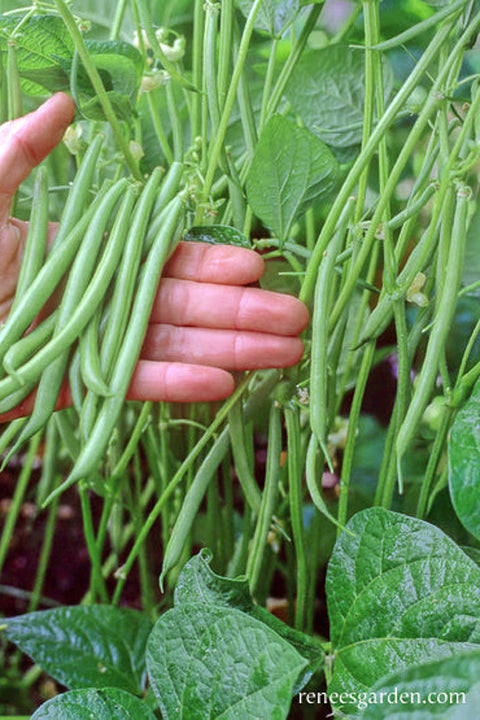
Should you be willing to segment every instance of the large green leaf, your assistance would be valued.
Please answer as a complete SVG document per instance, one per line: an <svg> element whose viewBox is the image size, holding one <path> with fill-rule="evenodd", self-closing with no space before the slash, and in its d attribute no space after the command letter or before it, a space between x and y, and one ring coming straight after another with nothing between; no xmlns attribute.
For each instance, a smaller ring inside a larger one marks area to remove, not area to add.
<svg viewBox="0 0 480 720"><path fill-rule="evenodd" d="M74 51L74 45L62 19L56 16L33 16L23 24L21 30L16 38L17 56L17 64L24 91L32 95L44 95L46 90L51 92L70 89L70 76ZM116 110L127 120L131 119L132 109L136 101L142 75L144 61L139 51L130 44L120 41L101 41L85 39L85 43L90 55L98 69ZM95 94L86 72L80 62L76 79L76 91L87 103ZM5 52L9 35L19 22L20 14L0 18L0 51ZM103 111L87 115L93 119L104 119ZM122 104L129 100L129 109L122 113Z"/></svg>
<svg viewBox="0 0 480 720"><path fill-rule="evenodd" d="M32 720L93 720L143 720L154 720L155 716L145 703L134 696L120 689L106 688L102 689L87 689L71 691L58 696L42 705L32 716Z"/></svg>
<svg viewBox="0 0 480 720"><path fill-rule="evenodd" d="M157 697L165 720L203 720L208 717L226 720L238 718L258 717L264 720L280 720L287 717L297 679L307 661L288 643L262 623L237 610L199 603L182 605L167 612L160 618L150 636L147 647L147 665L150 681Z"/></svg>
<svg viewBox="0 0 480 720"><path fill-rule="evenodd" d="M335 188L339 174L339 166L334 156L325 144L304 128L299 127L284 117L277 115L269 120L260 137L246 183L248 201L256 215L283 240L287 238L293 222L300 215L315 201L329 196Z"/></svg>
<svg viewBox="0 0 480 720"><path fill-rule="evenodd" d="M40 95L45 93L45 88L53 91L68 88L69 84L68 76L59 64L58 59L68 59L73 56L74 48L72 41L61 18L53 16L34 15L22 27L22 31L15 36L16 56L19 72L23 80L23 89L28 93L34 95ZM9 36L21 19L23 15L13 15L0 17L0 50L2 54L6 53L7 43Z"/></svg>
<svg viewBox="0 0 480 720"><path fill-rule="evenodd" d="M145 668L145 647L152 625L149 619L137 611L106 606L93 605L89 606L63 607L56 609L31 613L2 621L5 636L14 643L54 678L69 688L75 689L87 687L115 687L139 694L143 691Z"/></svg>
<svg viewBox="0 0 480 720"><path fill-rule="evenodd" d="M214 573L210 567L211 553L203 549L199 554L193 557L184 567L178 579L175 590L174 603L176 607L194 603L201 603L212 606L238 609L266 625L294 647L305 659L308 663L298 678L295 688L295 692L300 691L317 669L323 665L325 655L323 649L317 641L303 633L298 631L287 625L264 608L255 604L250 594L248 581L245 577L231 578L222 577Z"/></svg>
<svg viewBox="0 0 480 720"><path fill-rule="evenodd" d="M365 699L359 701L360 716L361 720L402 720L406 717L417 720L477 720L480 698L480 651L461 654L434 662L414 666L403 671L391 674L379 681ZM381 701L382 696L386 702Z"/></svg>
<svg viewBox="0 0 480 720"><path fill-rule="evenodd" d="M287 99L309 129L329 145L341 148L348 147L360 143L362 138L365 97L365 74L364 51L340 45L335 45L303 53L286 88ZM390 65L384 62L384 87L386 98L390 94L393 84L393 77Z"/></svg>
<svg viewBox="0 0 480 720"><path fill-rule="evenodd" d="M387 673L414 665L449 657L463 651L480 649L480 569L456 544L435 527L422 521L378 508L371 508L355 515L347 525L354 535L343 533L337 541L327 572L327 593L332 642L335 661L330 691L367 691ZM345 706L345 710L352 710L352 706Z"/></svg>
<svg viewBox="0 0 480 720"><path fill-rule="evenodd" d="M450 494L456 513L465 528L480 540L480 393L480 381L478 381L469 400L458 413L455 419L451 430L448 449Z"/></svg>

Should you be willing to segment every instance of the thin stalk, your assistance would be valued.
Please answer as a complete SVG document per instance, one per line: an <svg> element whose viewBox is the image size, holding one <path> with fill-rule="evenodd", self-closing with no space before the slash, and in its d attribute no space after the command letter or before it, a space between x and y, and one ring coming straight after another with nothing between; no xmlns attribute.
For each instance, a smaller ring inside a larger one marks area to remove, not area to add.
<svg viewBox="0 0 480 720"><path fill-rule="evenodd" d="M54 0L58 11L65 23L72 39L99 100L100 104L111 127L116 140L125 158L126 163L133 176L140 181L144 181L138 167L138 163L134 160L124 134L112 106L96 66L90 56L80 31L73 16L64 0Z"/></svg>
<svg viewBox="0 0 480 720"><path fill-rule="evenodd" d="M451 31L455 21L453 21L441 29L428 46L412 72L377 123L364 150L358 156L340 190L325 222L314 249L300 293L300 299L309 303L313 294L316 276L326 245L334 230L341 213L361 174L364 166L371 158L378 147L379 142L394 121L411 93L427 70ZM463 52L465 42L475 31L480 20L480 13L477 13L471 26L461 37L449 57L449 64L443 68L431 93L414 127L411 132L395 166L395 176L392 176L392 188L388 187L390 195L397 182L397 178L406 163L438 101L435 93L448 73L450 65L455 59L457 53ZM375 218L378 222L384 209L384 204L390 197L386 197L379 204L380 210ZM345 301L345 295L338 304L336 316ZM365 255L371 250L369 245ZM376 232L373 228L372 238Z"/></svg>
<svg viewBox="0 0 480 720"><path fill-rule="evenodd" d="M177 104L175 100L173 87L171 81L169 81L166 86L167 104L172 129L173 141L173 159L179 162L181 162L183 158L184 147L182 129L183 126L181 120L178 110Z"/></svg>
<svg viewBox="0 0 480 720"><path fill-rule="evenodd" d="M454 409L446 406L443 410L439 429L438 428L430 455L418 500L416 515L420 518L424 518L426 514L428 501L430 494L432 485L438 465L446 446L447 438L448 434L455 411Z"/></svg>
<svg viewBox="0 0 480 720"><path fill-rule="evenodd" d="M349 414L347 437L344 451L340 481L339 486L340 491L339 495L337 537L341 532L341 527L345 526L347 521L348 501L351 473L353 466L353 459L358 429L358 425L363 398L367 381L370 374L375 352L375 340L368 344L363 356L356 384L352 405Z"/></svg>
<svg viewBox="0 0 480 720"><path fill-rule="evenodd" d="M81 483L79 486L83 523L84 535L91 562L90 593L89 602L95 602L97 596L101 598L102 602L109 604L109 599L108 594L101 569L101 558L99 555L94 532L93 519L89 495L89 491L85 485Z"/></svg>
<svg viewBox="0 0 480 720"><path fill-rule="evenodd" d="M266 75L263 88L263 92L259 125L259 133L261 133L267 118L267 112L268 102L274 77L276 62L276 52L278 43L278 39L274 38L271 46L269 58Z"/></svg>
<svg viewBox="0 0 480 720"><path fill-rule="evenodd" d="M271 408L269 421L267 462L265 476L265 482L259 514L252 543L252 547L247 567L247 576L249 580L251 594L255 594L258 586L261 571L267 545L267 540L277 499L278 493L280 466L280 457L282 448L281 427L280 419L281 415L280 408L274 403Z"/></svg>
<svg viewBox="0 0 480 720"><path fill-rule="evenodd" d="M294 624L296 629L303 631L306 623L307 597L308 580L306 550L303 516L303 488L302 484L303 462L300 438L300 426L298 410L287 406L284 411L287 436L288 491L293 539L295 550L297 595L296 600Z"/></svg>
<svg viewBox="0 0 480 720"><path fill-rule="evenodd" d="M147 100L152 121L159 144L164 154L168 164L170 165L174 162L173 152L169 144L161 119L158 105L152 92L147 92Z"/></svg>
<svg viewBox="0 0 480 720"><path fill-rule="evenodd" d="M37 609L40 602L53 543L56 525L57 514L59 502L58 496L48 509L47 519L43 535L42 545L33 588L28 609L28 612L33 612Z"/></svg>
<svg viewBox="0 0 480 720"><path fill-rule="evenodd" d="M233 24L235 9L234 4L234 0L223 0L221 4L221 16L220 21L219 44L218 75L218 97L220 108L223 104L227 93L230 78L231 54L233 43Z"/></svg>
<svg viewBox="0 0 480 720"><path fill-rule="evenodd" d="M112 27L109 38L112 41L118 40L128 1L129 0L118 0L116 8Z"/></svg>
<svg viewBox="0 0 480 720"><path fill-rule="evenodd" d="M13 537L15 526L32 474L33 466L42 436L43 432L39 432L30 440L28 451L16 485L14 493L5 522L0 540L0 575Z"/></svg>
<svg viewBox="0 0 480 720"><path fill-rule="evenodd" d="M234 69L219 126L217 135L214 140L213 144L210 148L208 165L201 197L201 202L206 203L209 197L215 173L223 146L228 126L229 120L234 104L238 86L246 59L250 41L253 32L255 19L263 0L255 0L249 14L244 28ZM200 205L195 222L199 225L203 216L204 208Z"/></svg>
<svg viewBox="0 0 480 720"><path fill-rule="evenodd" d="M204 19L203 0L195 0L194 12L193 35L192 64L192 74L194 86L198 88L202 87L203 67L203 49ZM202 97L199 93L195 93L192 102L192 144L201 133L201 119Z"/></svg>
<svg viewBox="0 0 480 720"><path fill-rule="evenodd" d="M271 95L266 112L266 120L275 113L284 94L286 86L298 61L302 54L307 42L309 36L314 29L322 8L321 4L314 4L309 13L308 17L296 42L288 58L281 71Z"/></svg>
<svg viewBox="0 0 480 720"><path fill-rule="evenodd" d="M247 388L250 378L246 377L216 415L215 419L185 459L170 481L168 485L145 520L144 524L123 567L123 572L115 590L113 604L118 604L123 587L139 551L152 527L167 501L181 481L189 468L223 422L236 401L240 398Z"/></svg>

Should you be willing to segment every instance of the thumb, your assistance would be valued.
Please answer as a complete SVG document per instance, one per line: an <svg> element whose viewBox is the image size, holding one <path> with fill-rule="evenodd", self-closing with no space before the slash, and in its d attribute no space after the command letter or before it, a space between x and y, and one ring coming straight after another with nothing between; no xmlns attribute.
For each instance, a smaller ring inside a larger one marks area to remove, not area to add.
<svg viewBox="0 0 480 720"><path fill-rule="evenodd" d="M34 167L40 163L54 148L61 141L66 129L72 120L74 111L74 102L69 96L63 93L57 93L48 100L35 111L25 116L0 126L0 229L7 224L10 207L12 198L22 181L26 179Z"/></svg>

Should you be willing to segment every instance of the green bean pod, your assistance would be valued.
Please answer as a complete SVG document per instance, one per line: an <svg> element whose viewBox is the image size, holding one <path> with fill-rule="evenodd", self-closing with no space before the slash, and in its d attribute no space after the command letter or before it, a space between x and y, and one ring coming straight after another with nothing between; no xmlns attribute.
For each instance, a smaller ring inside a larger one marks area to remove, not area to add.
<svg viewBox="0 0 480 720"><path fill-rule="evenodd" d="M431 394L437 374L439 362L442 355L455 311L457 296L460 285L464 262L468 215L468 209L471 192L467 186L461 186L457 191L457 200L453 224L451 240L446 269L444 284L440 290L441 294L437 303L433 326L431 331L421 372L418 378L413 397L397 436L396 445L397 461L399 472L401 461L415 433Z"/></svg>
<svg viewBox="0 0 480 720"><path fill-rule="evenodd" d="M129 322L109 384L113 395L105 399L89 438L83 447L72 471L68 478L56 492L61 492L78 480L87 477L95 471L106 449L124 402L133 372L140 353L163 265L171 249L172 238L184 211L184 199L178 196L171 202L169 214L146 260L135 298Z"/></svg>
<svg viewBox="0 0 480 720"><path fill-rule="evenodd" d="M82 217L85 211L85 207L89 206L89 193L98 164L98 160L104 139L103 135L99 134L91 142L86 152L81 165L76 175L66 201L62 214L59 227L52 246L51 252L65 241L72 228L77 224Z"/></svg>
<svg viewBox="0 0 480 720"><path fill-rule="evenodd" d="M295 629L303 630L305 625L308 576L306 546L303 518L303 492L302 481L304 461L301 445L301 435L299 413L298 409L290 404L284 408L285 425L287 436L288 498L289 496L290 515L297 567L297 596L295 610Z"/></svg>
<svg viewBox="0 0 480 720"><path fill-rule="evenodd" d="M110 315L106 324L105 332L100 350L101 372L105 378L109 378L112 365L117 357L128 321L135 289L138 270L141 261L143 240L147 231L148 223L162 173L161 169L155 169L149 179L137 203L125 244L110 307Z"/></svg>
<svg viewBox="0 0 480 720"><path fill-rule="evenodd" d="M74 256L83 239L85 233L104 195L103 188L93 204L59 246L50 252L42 268L35 279L25 291L15 308L10 311L5 324L0 331L0 360L2 360L6 352L24 333L43 308L62 278L69 270ZM4 392L0 390L0 400L5 396Z"/></svg>
<svg viewBox="0 0 480 720"><path fill-rule="evenodd" d="M271 407L269 419L267 461L265 475L265 481L259 513L255 529L251 552L247 566L247 574L252 595L257 587L264 559L268 536L277 500L280 475L280 463L282 447L281 410L275 401Z"/></svg>
<svg viewBox="0 0 480 720"><path fill-rule="evenodd" d="M431 260L435 251L439 234L439 227L435 229L433 238L430 238L430 233L428 229L425 232L423 237L411 253L397 279L397 284L399 285L399 292L405 293L417 274L427 266ZM377 305L368 318L361 338L358 345L359 346L371 339L378 337L388 326L393 316L393 307L390 295L384 295L379 301ZM405 288L403 292L400 288Z"/></svg>
<svg viewBox="0 0 480 720"><path fill-rule="evenodd" d="M319 445L318 444L315 435L312 434L308 446L306 462L306 482L309 493L313 503L318 510L335 525L342 530L346 528L330 513L318 487L317 480L317 465L316 458Z"/></svg>
<svg viewBox="0 0 480 720"><path fill-rule="evenodd" d="M80 449L80 445L74 431L74 424L70 421L69 412L72 409L65 409L54 414L54 418L63 444L66 448L73 462L77 458Z"/></svg>
<svg viewBox="0 0 480 720"><path fill-rule="evenodd" d="M2 454L8 446L13 440L15 436L21 429L27 420L27 418L19 418L9 422L5 429L3 431L0 437L0 454Z"/></svg>
<svg viewBox="0 0 480 720"><path fill-rule="evenodd" d="M13 120L23 115L22 98L22 93L17 58L17 46L15 40L9 40L7 43L7 70L6 74L8 94L8 119Z"/></svg>
<svg viewBox="0 0 480 720"><path fill-rule="evenodd" d="M68 370L69 384L73 406L79 416L84 406L85 392L81 370L80 348L77 346L71 357Z"/></svg>
<svg viewBox="0 0 480 720"><path fill-rule="evenodd" d="M261 502L261 494L255 479L248 457L247 450L245 445L244 424L243 410L241 400L239 400L234 406L229 414L229 427L232 452L237 476L246 500L255 514L258 514Z"/></svg>
<svg viewBox="0 0 480 720"><path fill-rule="evenodd" d="M73 266L59 309L53 338L29 361L22 366L15 368L15 377L24 382L39 376L44 369L57 358L60 353L68 348L80 334L102 301L118 263L123 247L126 226L134 199L132 187L128 190L118 216L118 220L107 242L104 253L90 282L88 282L106 227L109 216L126 185L127 180L122 180L108 192L94 217Z"/></svg>
<svg viewBox="0 0 480 720"><path fill-rule="evenodd" d="M46 343L52 335L58 318L58 310L56 310L26 335L11 346L4 356L3 365L8 374L15 374L15 369L24 363Z"/></svg>
<svg viewBox="0 0 480 720"><path fill-rule="evenodd" d="M163 580L168 572L179 562L193 523L209 484L228 450L229 444L229 430L227 426L220 434L198 469L192 484L185 497L167 546L164 551L164 556L160 581L160 587L163 587ZM277 383L280 375L279 371L271 370L259 384L245 403L243 411L244 422L248 422L253 419Z"/></svg>
<svg viewBox="0 0 480 720"><path fill-rule="evenodd" d="M184 170L183 164L177 161L174 161L162 182L152 212L152 221L148 229L143 250L144 253L148 251L160 229L163 221L162 216L162 212L166 207L175 197L179 189Z"/></svg>
<svg viewBox="0 0 480 720"><path fill-rule="evenodd" d="M14 309L20 298L38 274L44 261L47 247L47 239L49 212L48 179L46 168L41 166L37 173L33 195L30 223L26 238L20 270L17 282L16 294L10 312Z"/></svg>
<svg viewBox="0 0 480 720"><path fill-rule="evenodd" d="M55 408L68 360L70 345L79 333L73 329L72 318L76 316L76 321L84 328L85 322L83 314L77 311L83 303L83 312L95 301L95 308L106 290L105 277L97 272L89 288L89 293L82 297L88 284L110 215L128 181L122 178L109 190L101 201L93 217L83 242L73 264L59 309L59 313L54 335L51 342L16 372L26 384L38 376L38 370L43 371L39 385L34 409L28 423L22 431L12 452L16 451L24 442L45 425ZM111 273L108 279L108 284L115 268L106 263L99 263L103 273L107 274L107 267ZM57 339L65 328L69 328L61 336L61 342Z"/></svg>
<svg viewBox="0 0 480 720"><path fill-rule="evenodd" d="M37 383L33 381L32 383L26 384L17 389L6 394L0 401L0 414L6 413L19 406L29 393L33 391Z"/></svg>
<svg viewBox="0 0 480 720"><path fill-rule="evenodd" d="M99 314L100 313L96 312L85 328L85 332L79 337L80 361L81 373L84 383L88 390L99 396L107 397L111 394L108 386L102 376L98 346Z"/></svg>
<svg viewBox="0 0 480 720"><path fill-rule="evenodd" d="M355 204L355 198L350 198L343 211L337 228L326 250L325 255L319 268L315 290L314 308L312 322L312 339L310 385L310 425L314 434L323 451L326 447L328 404L327 390L328 386L328 334L332 284L335 265L345 242L347 226L352 216ZM326 458L329 456L325 451Z"/></svg>

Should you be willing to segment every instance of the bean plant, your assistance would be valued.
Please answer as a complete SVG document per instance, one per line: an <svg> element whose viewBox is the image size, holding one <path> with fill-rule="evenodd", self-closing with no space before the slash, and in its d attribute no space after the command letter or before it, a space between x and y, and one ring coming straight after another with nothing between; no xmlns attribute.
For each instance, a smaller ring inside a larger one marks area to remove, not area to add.
<svg viewBox="0 0 480 720"><path fill-rule="evenodd" d="M67 689L34 710L33 718L259 718L316 717L395 718L408 711L419 718L475 718L480 662L480 470L479 211L480 5L476 0L354 0L344 3L296 0L121 0L112 4L82 0L36 0L29 6L0 1L0 121L16 118L53 91L64 90L74 97L77 116L63 143L19 189L14 214L31 222L16 297L0 335L0 413L11 410L38 386L33 415L4 425L0 445L5 460L26 453L0 539L0 569L6 561L22 503L29 497L47 517L40 558L24 615L2 619L2 659L11 678L13 643L36 663L17 681L23 689L33 686L43 670ZM296 294L311 310L304 357L295 368L238 373L234 393L223 404L186 406L125 401L163 265L180 239L255 248L267 262L262 287ZM88 592L80 605L41 609L60 497L76 488L91 566ZM142 609L128 608L124 590L133 574L139 578ZM72 408L54 412L64 374L71 384ZM54 291L58 307L31 332L25 332ZM53 246L45 253L47 220L61 222ZM274 596L282 595L285 614L281 620L266 609ZM32 469L42 446L41 478L34 483ZM378 380L388 369L389 387Z"/></svg>

